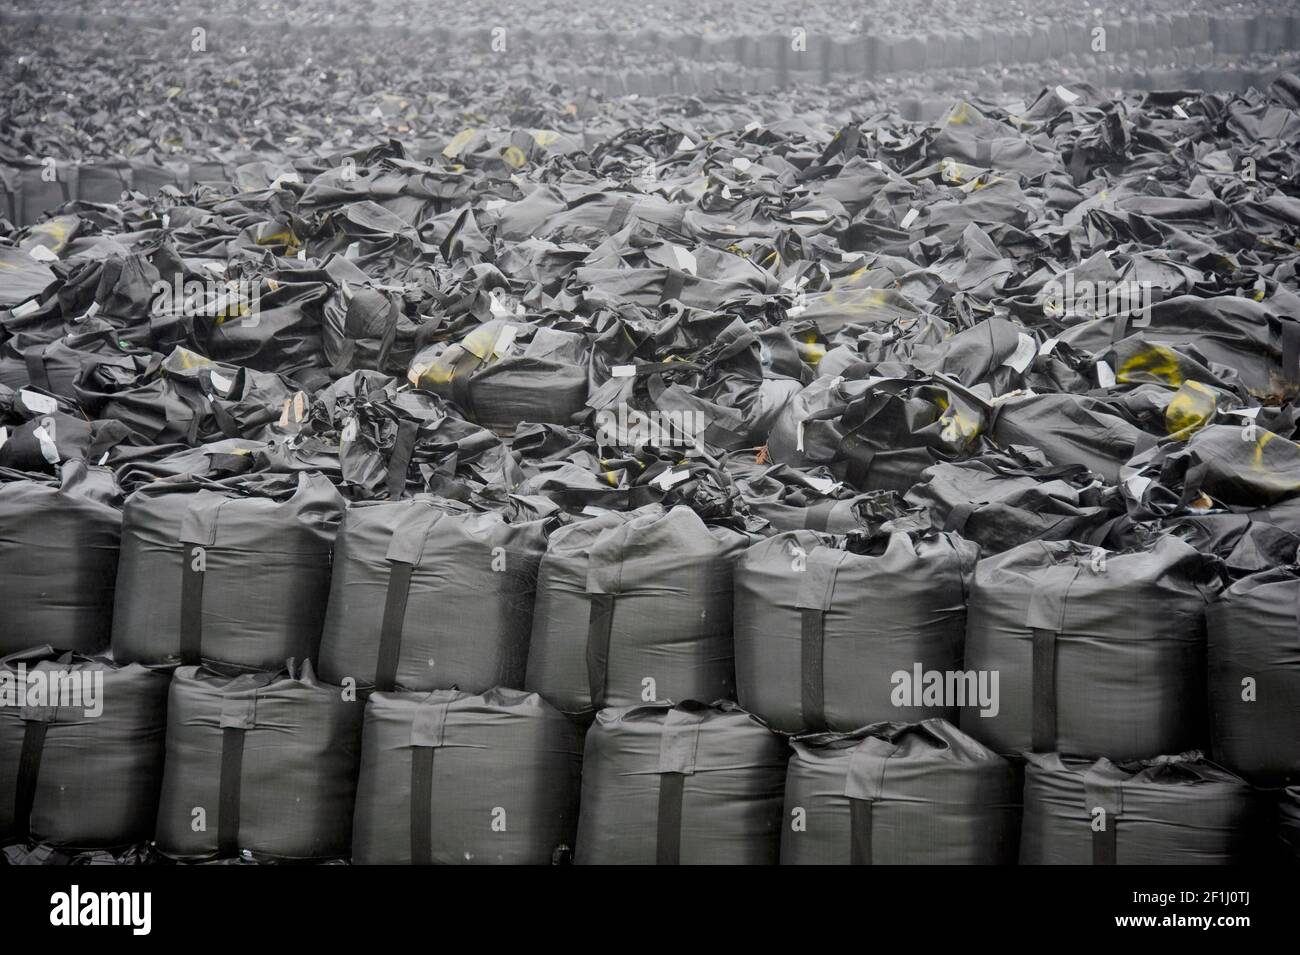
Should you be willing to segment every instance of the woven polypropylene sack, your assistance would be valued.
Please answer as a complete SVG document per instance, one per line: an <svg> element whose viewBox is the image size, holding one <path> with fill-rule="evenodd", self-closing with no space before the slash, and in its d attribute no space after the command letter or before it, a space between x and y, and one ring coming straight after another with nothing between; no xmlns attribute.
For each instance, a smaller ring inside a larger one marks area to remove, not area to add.
<svg viewBox="0 0 1300 955"><path fill-rule="evenodd" d="M1205 593L1200 579L1209 560L1178 540L1164 536L1150 549L1117 554L1075 542L1032 542L978 562L968 603L965 669L998 675L1000 704L994 716L969 708L962 711L961 728L999 752L1010 754L1029 750L1121 759L1151 757L1198 747L1205 741Z"/></svg>
<svg viewBox="0 0 1300 955"><path fill-rule="evenodd" d="M781 846L781 864L1010 864L1015 862L1019 807L1019 781L1016 767L942 719L913 724L881 723L847 734L821 734L795 739L787 776Z"/></svg>
<svg viewBox="0 0 1300 955"><path fill-rule="evenodd" d="M523 687L537 570L545 545L545 521L498 511L481 512L425 497L406 501L353 506L344 517L336 544L330 597L321 644L320 667L323 678L337 684L348 678L387 690L397 687L421 690L457 688L478 693L495 686Z"/></svg>
<svg viewBox="0 0 1300 955"><path fill-rule="evenodd" d="M209 490L177 493L154 493L152 488L135 493L126 501L113 622L113 653L121 661L155 662L209 660L255 669L278 669L287 658L315 659L329 590L331 545L342 513L343 500L324 476L301 474L296 492L284 500Z"/></svg>
<svg viewBox="0 0 1300 955"><path fill-rule="evenodd" d="M122 512L89 490L96 477L111 479L105 471L89 471L76 461L63 464L61 481L21 480L0 483L0 608L0 655L46 644L60 649L90 652L106 646L109 639Z"/></svg>
<svg viewBox="0 0 1300 955"><path fill-rule="evenodd" d="M166 766L156 834L158 849L169 856L195 861L249 852L256 858L304 861L348 856L364 703L339 688L318 682L309 664L276 673L225 673L198 667L182 667L175 673L169 701Z"/></svg>
<svg viewBox="0 0 1300 955"><path fill-rule="evenodd" d="M124 846L150 838L162 779L169 671L137 665L118 666L106 659L53 651L47 647L12 655L0 662L0 841L19 840L77 848ZM39 684L52 690L42 699L65 705L47 705L34 695ZM37 758L23 760L25 750Z"/></svg>
<svg viewBox="0 0 1300 955"><path fill-rule="evenodd" d="M957 719L955 703L929 707L909 697L899 706L897 674L902 671L910 681L915 669L944 672L961 669L966 622L965 591L977 557L977 547L953 534L910 534L899 530L862 545L811 531L793 531L760 541L745 552L736 568L734 625L738 701L780 731L848 731L883 720L917 721L937 717Z"/></svg>
<svg viewBox="0 0 1300 955"><path fill-rule="evenodd" d="M581 864L776 864L788 746L760 722L733 704L661 704L602 710L586 736L581 807L575 861Z"/></svg>
<svg viewBox="0 0 1300 955"><path fill-rule="evenodd" d="M1300 780L1300 622L1300 575L1294 567L1269 569L1234 582L1207 610L1207 660L1213 756L1215 760L1259 785L1275 785Z"/></svg>
<svg viewBox="0 0 1300 955"><path fill-rule="evenodd" d="M1077 760L1054 754L1029 754L1026 770L1020 864L1147 864L1151 865L1232 864L1246 861L1257 818L1256 794L1245 781L1194 753L1117 765L1108 760Z"/></svg>
<svg viewBox="0 0 1300 955"><path fill-rule="evenodd" d="M495 688L478 696L453 691L374 693L367 704L353 837L353 861L359 864L547 864L570 857L574 840L582 758L581 729L537 694Z"/></svg>
<svg viewBox="0 0 1300 955"><path fill-rule="evenodd" d="M722 527L708 526L690 508L650 505L628 513L610 512L561 528L551 536L539 573L525 685L567 713L590 713L605 706L628 706L643 702L728 699L734 695L732 620L732 578L734 563L746 542L745 536Z"/></svg>

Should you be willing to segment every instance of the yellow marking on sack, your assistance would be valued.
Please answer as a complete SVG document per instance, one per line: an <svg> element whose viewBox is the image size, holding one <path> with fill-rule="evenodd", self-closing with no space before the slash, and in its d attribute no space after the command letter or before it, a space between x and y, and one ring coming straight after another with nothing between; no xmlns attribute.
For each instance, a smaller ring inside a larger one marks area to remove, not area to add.
<svg viewBox="0 0 1300 955"><path fill-rule="evenodd" d="M513 168L518 169L527 164L527 157L521 149L514 145L508 145L502 152L502 159Z"/></svg>
<svg viewBox="0 0 1300 955"><path fill-rule="evenodd" d="M442 154L448 158L456 158L459 154L471 141L477 133L477 129L473 128L469 128L458 133L452 139L442 150Z"/></svg>
<svg viewBox="0 0 1300 955"><path fill-rule="evenodd" d="M1117 371L1116 378L1117 382L1132 383L1147 381L1164 384L1176 389L1184 383L1178 355L1168 346L1158 345L1148 345L1125 360Z"/></svg>
<svg viewBox="0 0 1300 955"><path fill-rule="evenodd" d="M1199 430L1213 418L1217 408L1217 396L1211 389L1199 382L1190 380L1185 382L1171 400L1166 409L1165 417L1167 433L1183 441Z"/></svg>

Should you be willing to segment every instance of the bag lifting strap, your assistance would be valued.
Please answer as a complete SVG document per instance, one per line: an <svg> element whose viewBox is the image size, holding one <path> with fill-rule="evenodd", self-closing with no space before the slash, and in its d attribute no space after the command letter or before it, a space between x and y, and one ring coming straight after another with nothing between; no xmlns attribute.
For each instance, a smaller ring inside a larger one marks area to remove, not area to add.
<svg viewBox="0 0 1300 955"><path fill-rule="evenodd" d="M1282 376L1284 381L1293 382L1300 380L1300 321L1292 320L1285 320L1282 326Z"/></svg>
<svg viewBox="0 0 1300 955"><path fill-rule="evenodd" d="M30 817L33 806L46 735L50 723L56 721L57 707L21 707L20 717L24 722L24 735L19 760L15 791L13 835L25 841L30 835Z"/></svg>
<svg viewBox="0 0 1300 955"><path fill-rule="evenodd" d="M51 391L47 368L44 353L44 346L38 346L28 349L23 355L29 379L31 384L46 391Z"/></svg>
<svg viewBox="0 0 1300 955"><path fill-rule="evenodd" d="M684 710L675 708L666 711L661 737L658 769L659 779L656 838L656 865L680 865L680 852L684 783L687 776L695 773L698 754L700 726L708 710L698 709Z"/></svg>
<svg viewBox="0 0 1300 955"><path fill-rule="evenodd" d="M590 593L589 598L590 602L588 635L586 656L591 704L596 711L605 706L608 661L614 606L616 594L608 593Z"/></svg>
<svg viewBox="0 0 1300 955"><path fill-rule="evenodd" d="M679 300L685 286L686 274L680 270L669 268L666 273L659 300L660 304L675 300Z"/></svg>
<svg viewBox="0 0 1300 955"><path fill-rule="evenodd" d="M883 798L887 761L898 749L898 743L868 735L851 752L845 782L844 794L849 801L850 815L850 865L873 865L873 804Z"/></svg>
<svg viewBox="0 0 1300 955"><path fill-rule="evenodd" d="M1053 752L1057 747L1057 711L1056 670L1057 638L1064 628L1066 607L1070 590L1081 569L1077 563L1055 564L1044 574L1031 594L1026 613L1025 627L1030 631L1032 688L1031 693L1031 749L1035 752Z"/></svg>
<svg viewBox="0 0 1300 955"><path fill-rule="evenodd" d="M256 727L256 690L250 695L245 690L243 695L223 700L219 724L222 734L218 805L218 829L217 840L219 856L226 857L238 854L242 787L242 769L246 732Z"/></svg>
<svg viewBox="0 0 1300 955"><path fill-rule="evenodd" d="M405 420L400 423L389 460L389 466L387 478L387 488L390 500L400 500L405 489L408 471L412 458L419 431L419 423L413 420Z"/></svg>
<svg viewBox="0 0 1300 955"><path fill-rule="evenodd" d="M207 550L215 544L220 509L229 499L208 491L200 491L183 517L179 539L181 544L182 572L179 632L179 655L183 665L197 665L201 659L203 590L206 572Z"/></svg>
<svg viewBox="0 0 1300 955"><path fill-rule="evenodd" d="M839 549L819 546L808 552L796 602L801 614L801 714L806 730L821 731L826 729L824 699L824 627L825 615L832 605L838 570L848 553Z"/></svg>
<svg viewBox="0 0 1300 955"><path fill-rule="evenodd" d="M433 865L432 838L433 775L435 749L444 745L446 722L450 702L436 702L441 693L434 692L434 702L423 704L415 713L411 730L412 760L410 786L410 860L412 865Z"/></svg>
<svg viewBox="0 0 1300 955"><path fill-rule="evenodd" d="M1056 632L1044 629L1032 629L1032 748L1034 752L1053 752L1056 747L1057 708L1056 683Z"/></svg>
<svg viewBox="0 0 1300 955"><path fill-rule="evenodd" d="M417 508L415 519L405 521L392 535L386 556L390 567L381 628L374 684L380 691L390 691L395 688L413 567L421 561L425 543L431 530L444 516L442 512L431 508L421 510Z"/></svg>
<svg viewBox="0 0 1300 955"><path fill-rule="evenodd" d="M1100 760L1084 773L1085 804L1086 816L1092 832L1092 865L1117 865L1117 832L1118 822L1123 810L1123 780L1117 775L1119 771ZM1097 829L1098 818L1093 814L1099 809L1104 811L1103 828Z"/></svg>

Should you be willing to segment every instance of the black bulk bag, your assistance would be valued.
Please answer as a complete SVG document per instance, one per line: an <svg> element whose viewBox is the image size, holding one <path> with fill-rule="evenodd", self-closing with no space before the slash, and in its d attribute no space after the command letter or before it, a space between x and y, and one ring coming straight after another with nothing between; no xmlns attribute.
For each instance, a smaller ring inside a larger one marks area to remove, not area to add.
<svg viewBox="0 0 1300 955"><path fill-rule="evenodd" d="M1207 610L1207 666L1209 677L1209 702L1213 759L1259 785L1277 785L1300 780L1300 625L1296 616L1300 607L1300 571L1295 567L1281 567L1256 573L1235 582Z"/></svg>
<svg viewBox="0 0 1300 955"><path fill-rule="evenodd" d="M589 346L578 333L493 319L478 326L459 343L437 343L420 350L412 360L407 378L417 386L455 403L467 419L490 429L511 431L522 422L569 424L587 411Z"/></svg>
<svg viewBox="0 0 1300 955"><path fill-rule="evenodd" d="M108 645L122 514L112 503L120 494L108 470L87 467L80 461L64 462L58 483L39 475L13 474L14 479L0 483L0 608L0 655L47 644L60 649L90 652Z"/></svg>
<svg viewBox="0 0 1300 955"><path fill-rule="evenodd" d="M568 714L589 713L607 706L622 707L642 702L728 699L734 695L732 624L732 576L734 563L748 539L733 530L705 524L695 512L683 505L666 509L654 503L628 513L610 512L559 529L552 535L540 567L525 685Z"/></svg>
<svg viewBox="0 0 1300 955"><path fill-rule="evenodd" d="M1300 866L1300 787L1290 787L1283 791L1278 807L1279 825L1279 836L1284 852L1284 858Z"/></svg>
<svg viewBox="0 0 1300 955"><path fill-rule="evenodd" d="M689 702L674 706L666 703L602 710L587 733L584 755L581 806L575 860L579 864L777 864L787 751L784 741L734 703L705 704Z"/></svg>
<svg viewBox="0 0 1300 955"><path fill-rule="evenodd" d="M265 497L254 484L169 492L155 484L137 491L126 501L113 623L113 654L124 662L214 661L250 669L276 670L289 658L315 659L330 584L330 551L343 508L343 500L325 476L303 472L292 492Z"/></svg>
<svg viewBox="0 0 1300 955"><path fill-rule="evenodd" d="M546 864L567 859L573 847L582 760L581 729L536 694L496 687L478 696L454 691L374 693L366 707L362 760L354 823L353 862L360 864Z"/></svg>
<svg viewBox="0 0 1300 955"><path fill-rule="evenodd" d="M65 847L88 848L124 846L145 841L152 835L163 768L169 671L135 664L120 666L105 658L62 653L44 646L0 659L0 842L25 841Z"/></svg>
<svg viewBox="0 0 1300 955"><path fill-rule="evenodd" d="M168 714L166 764L156 830L157 849L171 857L186 860L229 858L249 851L254 858L283 861L309 861L348 857L364 705L354 694L318 681L309 663L290 663L278 672L247 673L203 667L180 667L174 676Z"/></svg>
<svg viewBox="0 0 1300 955"><path fill-rule="evenodd" d="M782 732L850 730L885 720L918 721L930 718L956 719L958 711L951 701L926 707L920 698L899 697L896 673L905 673L910 690L916 668L943 673L961 669L965 634L965 592L978 555L977 546L955 535L897 532L840 537L808 531L791 531L757 542L744 553L736 565L734 627L738 702Z"/></svg>
<svg viewBox="0 0 1300 955"><path fill-rule="evenodd" d="M1114 553L1072 541L1034 541L977 563L968 601L965 669L999 674L999 713L990 717L967 707L961 717L961 728L1000 753L1052 752L1119 759L1145 758L1196 747L1205 736L1204 614L1211 561L1178 539L1165 536L1148 549Z"/></svg>
<svg viewBox="0 0 1300 955"><path fill-rule="evenodd" d="M1204 759L1199 751L1117 764L1107 760L1074 759L1056 754L1028 754L1024 795L1024 812L1020 864L1117 865L1146 865L1235 864L1245 861L1258 818L1254 792L1244 780Z"/></svg>
<svg viewBox="0 0 1300 955"><path fill-rule="evenodd" d="M882 722L845 734L815 734L792 740L794 754L789 761L781 842L781 864L1015 864L1019 816L1019 777L1013 765L941 718L914 723Z"/></svg>
<svg viewBox="0 0 1300 955"><path fill-rule="evenodd" d="M514 499L506 509L483 512L455 502L419 496L405 501L351 506L345 515L335 544L333 577L320 650L320 672L328 682L341 683L348 678L383 690L459 688L472 693L498 686L523 687L538 564L545 549L546 522L521 499Z"/></svg>

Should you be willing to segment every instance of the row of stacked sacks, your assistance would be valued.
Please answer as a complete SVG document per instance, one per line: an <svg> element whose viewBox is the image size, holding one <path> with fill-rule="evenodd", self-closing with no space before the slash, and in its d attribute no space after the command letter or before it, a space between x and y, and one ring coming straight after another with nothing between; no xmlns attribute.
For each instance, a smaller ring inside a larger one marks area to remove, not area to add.
<svg viewBox="0 0 1300 955"><path fill-rule="evenodd" d="M411 850L412 824L388 833L360 820L349 844L356 757L361 752L360 807L393 800L459 799L428 786L455 757L438 761L465 695L469 725L494 725L493 706L524 706L548 728L502 740L501 751L567 752L575 769L586 723L589 785L606 728L637 721L611 712L671 701L723 701L785 758L784 733L809 752L838 753L894 729L863 733L862 727L903 724L984 766L1030 764L1028 792L1063 800L1077 780L1138 779L1189 796L1202 784L1242 796L1223 811L1242 824L1203 823L1252 847L1278 804L1284 821L1300 767L1299 571L1282 565L1245 575L1225 588L1216 561L1170 535L1124 552L1072 541L1029 540L982 559L972 541L897 518L870 532L784 531L765 538L704 520L684 506L566 515L548 498L515 496L493 510L430 496L349 505L321 475L201 482L155 481L114 507L107 471L67 463L58 482L27 477L0 484L0 651L19 661L50 658L33 647L93 655L109 644L113 663L92 663L135 687L135 714L121 723L36 704L3 709L10 722L1 772L12 780L16 820L45 791L35 828L15 824L8 837L101 846L150 836L158 781L178 766L173 787L161 786L166 827L157 835L163 852L188 859L240 849L285 858L397 859ZM123 801L99 832L68 836L82 814L60 804L70 784L43 771L47 743L67 718L72 745L95 749L84 784L119 792ZM519 774L524 756L510 756L503 795L487 809L529 817L556 769ZM302 752L260 759L259 726L272 741L289 725L303 726ZM695 774L692 737L656 756L661 773ZM579 857L605 833L599 792L586 800ZM232 803L260 787L294 801L289 810ZM1113 817L1142 801L1113 794L1095 805ZM1026 833L1039 832L1044 811L1026 796ZM447 858L421 827L418 857ZM281 831L288 811L293 852L258 827ZM1122 838L1097 858L1131 860ZM302 766L302 784L284 784L287 766ZM800 518L835 523L834 506ZM1068 857L1042 847L1026 860ZM163 726L176 738L162 762ZM1194 839L1168 851L1196 854ZM493 783L466 800L470 812ZM462 851L494 859L482 844ZM316 838L331 848L302 849Z"/></svg>
<svg viewBox="0 0 1300 955"><path fill-rule="evenodd" d="M588 730L532 693L499 687L478 695L453 690L375 692L366 700L319 681L308 663L272 672L235 673L216 667L148 667L43 649L10 656L0 663L0 678L22 679L28 687L85 686L74 706L46 702L0 709L0 783L15 796L0 803L0 833L11 861L35 855L28 845L73 854L149 843L162 860L320 862L349 857L358 864L747 864L1228 864L1267 860L1267 831L1274 829L1292 854L1300 845L1300 786L1269 803L1264 794L1196 752L1126 762L1031 753L1023 763L1004 758L942 719L880 723L849 732L784 737L732 702L640 705L602 710Z"/></svg>
<svg viewBox="0 0 1300 955"><path fill-rule="evenodd" d="M1104 29L1107 49L1156 53L1209 42L1221 53L1238 54L1291 49L1300 33L1300 18L1290 9L1224 12L1213 10L1154 11L1140 15L1098 11L1092 16L1066 15L1024 16L1010 23L980 17L977 22L951 22L928 29L925 22L881 23L874 12L866 24L816 23L797 15L785 17L791 25L760 30L650 29L599 32L574 28L534 28L512 14L504 24L477 15L473 26L452 26L418 17L386 24L371 16L324 22L317 18L286 20L282 15L262 24L280 33L319 35L334 32L365 40L422 35L430 49L522 55L550 50L561 43L596 60L615 52L625 57L648 53L762 69L805 69L830 74L877 75L912 69L936 70L1033 62L1096 49L1097 28ZM4 18L74 29L119 28L145 23L162 36L174 35L189 40L195 26L205 30L205 46L215 51L238 49L259 27L257 13L242 17L211 17L203 13L123 16L98 11L87 16L52 16L47 12L11 11Z"/></svg>

